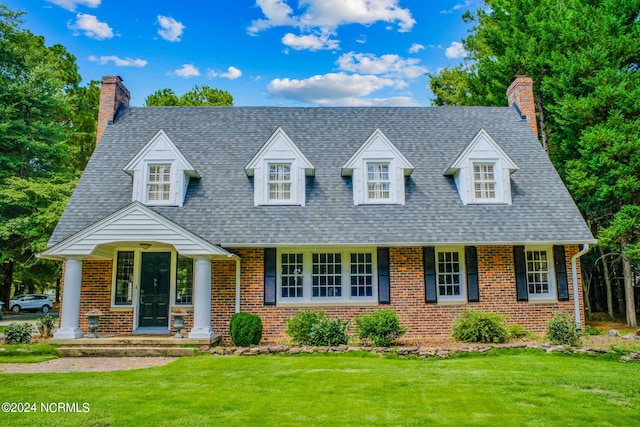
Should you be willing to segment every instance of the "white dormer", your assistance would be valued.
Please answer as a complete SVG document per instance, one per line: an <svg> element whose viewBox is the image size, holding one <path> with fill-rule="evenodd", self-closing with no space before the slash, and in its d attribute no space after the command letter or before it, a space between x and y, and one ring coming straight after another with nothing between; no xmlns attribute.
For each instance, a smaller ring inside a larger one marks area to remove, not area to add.
<svg viewBox="0 0 640 427"><path fill-rule="evenodd" d="M282 128L278 127L272 135L250 161L245 168L246 175L254 178L254 205L297 205L304 206L306 193L305 182L305 176L314 176L314 167L285 132Z"/></svg>
<svg viewBox="0 0 640 427"><path fill-rule="evenodd" d="M155 206L183 206L188 185L190 178L196 178L200 177L195 169L176 147L166 133L161 129L155 135L128 163L123 170L133 177L133 201L138 201L146 205Z"/></svg>
<svg viewBox="0 0 640 427"><path fill-rule="evenodd" d="M445 175L453 175L461 199L465 205L470 204L511 204L511 186L510 175L519 169L515 163L489 134L485 129L481 129L463 151L446 171Z"/></svg>
<svg viewBox="0 0 640 427"><path fill-rule="evenodd" d="M353 176L353 196L355 205L368 204L405 204L405 177L410 175L415 168L384 134L380 129L376 129L373 133L347 162L342 168L342 176Z"/></svg>

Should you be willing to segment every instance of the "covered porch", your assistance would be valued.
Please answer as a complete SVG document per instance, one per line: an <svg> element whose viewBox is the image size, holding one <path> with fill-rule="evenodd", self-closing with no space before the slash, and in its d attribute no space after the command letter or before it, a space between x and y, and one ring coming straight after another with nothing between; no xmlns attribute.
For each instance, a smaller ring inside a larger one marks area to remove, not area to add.
<svg viewBox="0 0 640 427"><path fill-rule="evenodd" d="M220 337L212 328L212 271L211 264L213 260L235 260L237 268L236 291L239 287L240 258L224 249L205 240L144 205L134 202L44 251L42 257L64 261L63 289L60 316L60 326L54 335L54 343L63 344L68 340L88 340L87 345L98 346L103 344L95 338L84 338L88 333L88 315L98 316L100 324L97 329L99 339L109 340L105 346L124 340L137 347L155 340L161 343L163 339L179 341L183 344L210 345ZM182 317L185 322L183 339L172 338L176 334L175 317ZM83 276L83 263L92 263L92 274ZM95 264L100 264L99 274L95 273Z"/></svg>

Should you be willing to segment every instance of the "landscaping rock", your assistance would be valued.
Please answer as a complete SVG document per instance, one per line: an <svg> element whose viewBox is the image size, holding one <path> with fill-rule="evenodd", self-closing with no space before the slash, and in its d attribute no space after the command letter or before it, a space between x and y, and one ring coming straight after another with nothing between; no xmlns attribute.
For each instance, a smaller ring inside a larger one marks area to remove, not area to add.
<svg viewBox="0 0 640 427"><path fill-rule="evenodd" d="M608 334L609 336L618 337L620 336L620 334L617 329L612 329L608 331Z"/></svg>

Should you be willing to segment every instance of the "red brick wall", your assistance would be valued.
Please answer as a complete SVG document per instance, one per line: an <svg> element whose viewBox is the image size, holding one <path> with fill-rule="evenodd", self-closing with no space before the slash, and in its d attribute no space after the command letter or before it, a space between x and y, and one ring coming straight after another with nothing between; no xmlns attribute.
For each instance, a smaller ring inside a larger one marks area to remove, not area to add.
<svg viewBox="0 0 640 427"><path fill-rule="evenodd" d="M577 246L566 246L566 261L569 283L570 301L547 303L517 302L516 297L515 277L512 246L479 246L478 251L478 264L480 288L480 302L457 305L425 304L422 248L390 248L391 304L374 307L320 307L331 317L338 316L351 321L355 315L381 308L395 309L409 329L403 340L407 342L425 341L450 337L452 325L463 310L473 309L498 312L505 315L508 323L519 323L528 330L540 333L544 332L549 318L554 311L561 311L573 314L573 293L570 258L578 250ZM286 320L305 308L267 306L263 305L263 249L242 249L235 252L242 258L241 277L241 311L259 314L263 323L263 343L285 342L289 338L284 332ZM100 333L130 333L133 325L133 312L111 311L112 261L84 261L82 281L80 327L87 332L85 313L91 310L99 310L106 315L101 318ZM229 322L235 310L235 284L236 264L235 260L217 260L212 262L212 327L215 333L222 335L224 345L229 343ZM188 333L193 323L192 313L187 313L185 321L187 327L184 332ZM583 314L582 291L580 287L579 302Z"/></svg>

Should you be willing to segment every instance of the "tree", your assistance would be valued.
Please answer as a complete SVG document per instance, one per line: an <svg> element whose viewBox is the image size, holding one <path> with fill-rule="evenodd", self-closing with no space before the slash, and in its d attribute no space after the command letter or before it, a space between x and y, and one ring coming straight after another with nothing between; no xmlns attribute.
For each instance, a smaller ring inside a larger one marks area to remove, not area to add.
<svg viewBox="0 0 640 427"><path fill-rule="evenodd" d="M621 254L625 279L626 314L629 325L636 326L631 269L631 263L640 261L637 247L640 236L634 224L632 210L640 204L640 74L637 67L640 62L640 0L606 0L602 1L576 0L485 0L486 7L464 15L465 21L473 25L463 44L468 54L464 64L429 77L435 105L506 105L505 89L513 76L528 75L534 79L534 95L541 139L553 162L602 245Z"/></svg>
<svg viewBox="0 0 640 427"><path fill-rule="evenodd" d="M178 97L172 89L167 88L161 89L148 96L145 100L145 106L233 106L233 96L228 92L223 90L212 88L206 85L202 86L195 85L192 90L185 93L182 97Z"/></svg>
<svg viewBox="0 0 640 427"><path fill-rule="evenodd" d="M82 164L73 159L68 141L82 132L86 133L84 140L91 138L91 123L82 126L81 121L91 122L88 118L79 119L86 110L83 106L74 105L72 94L79 89L80 78L74 57L61 45L46 46L43 38L21 28L23 12L13 11L4 5L0 5L0 195L0 299L8 303L15 272L43 261L35 260L34 254L44 249L51 233L74 187L78 169Z"/></svg>

